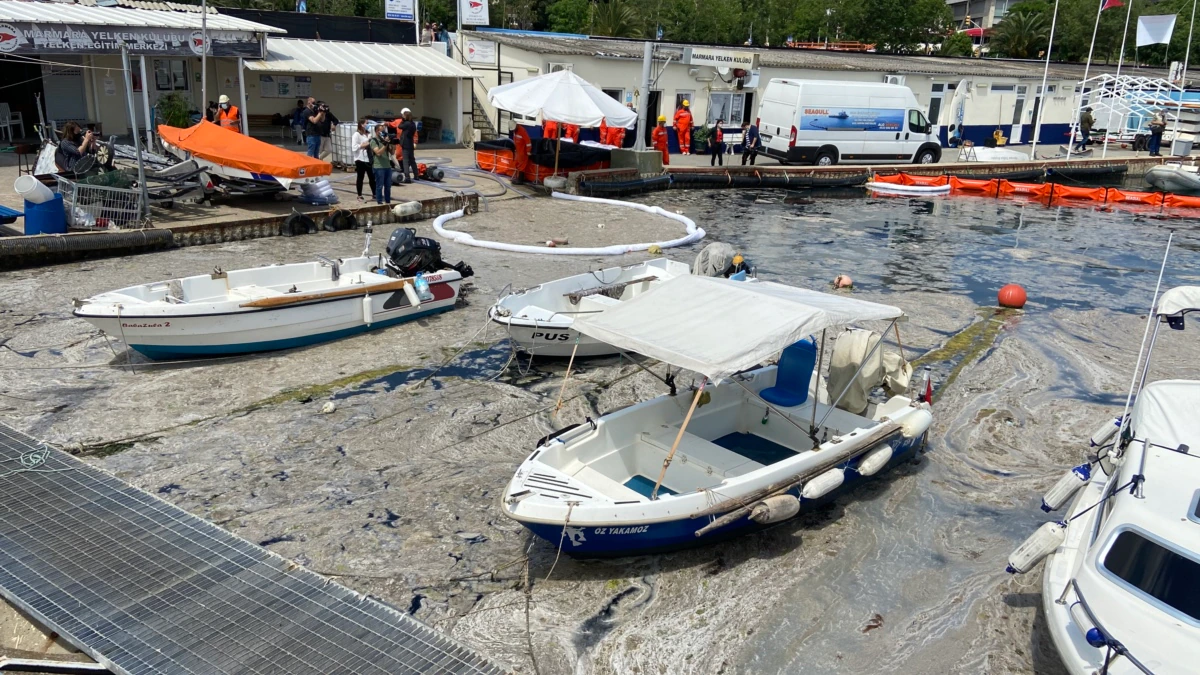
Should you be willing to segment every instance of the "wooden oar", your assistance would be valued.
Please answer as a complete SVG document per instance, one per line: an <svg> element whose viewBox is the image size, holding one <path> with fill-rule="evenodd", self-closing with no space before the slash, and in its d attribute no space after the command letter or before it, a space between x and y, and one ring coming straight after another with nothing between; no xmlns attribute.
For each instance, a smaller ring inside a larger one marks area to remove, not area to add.
<svg viewBox="0 0 1200 675"><path fill-rule="evenodd" d="M259 299L240 304L240 308L266 308L283 306L316 300L348 296L363 295L369 292L376 293L403 289L412 280L404 279L381 284L361 284L348 288L331 291L301 294L289 294Z"/></svg>

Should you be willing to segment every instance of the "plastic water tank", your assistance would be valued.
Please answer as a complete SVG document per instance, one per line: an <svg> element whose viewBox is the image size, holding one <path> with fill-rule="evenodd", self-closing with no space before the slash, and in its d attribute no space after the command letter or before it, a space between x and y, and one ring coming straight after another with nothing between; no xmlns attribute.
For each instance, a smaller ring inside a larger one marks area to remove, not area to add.
<svg viewBox="0 0 1200 675"><path fill-rule="evenodd" d="M55 193L49 201L37 204L28 201L24 202L25 216L24 232L28 235L39 234L58 234L67 233L67 227L63 199L61 194Z"/></svg>

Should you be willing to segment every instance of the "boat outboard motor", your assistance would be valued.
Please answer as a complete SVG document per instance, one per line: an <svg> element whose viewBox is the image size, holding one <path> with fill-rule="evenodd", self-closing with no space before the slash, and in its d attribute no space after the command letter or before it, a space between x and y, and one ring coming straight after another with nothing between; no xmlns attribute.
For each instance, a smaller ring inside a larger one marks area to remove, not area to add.
<svg viewBox="0 0 1200 675"><path fill-rule="evenodd" d="M436 240L416 236L414 228L401 228L394 230L390 237L386 248L388 259L388 267L399 277L411 277L419 273L433 273L451 266L465 278L473 276L473 269L461 261L453 266L448 265L442 260L440 244Z"/></svg>

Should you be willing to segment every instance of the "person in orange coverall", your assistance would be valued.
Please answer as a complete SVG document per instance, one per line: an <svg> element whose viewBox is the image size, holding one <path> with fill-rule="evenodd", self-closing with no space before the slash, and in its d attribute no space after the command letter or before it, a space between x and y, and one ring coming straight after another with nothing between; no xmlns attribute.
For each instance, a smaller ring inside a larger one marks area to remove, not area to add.
<svg viewBox="0 0 1200 675"><path fill-rule="evenodd" d="M559 126L557 122L545 119L543 127L543 137L549 139L555 139L559 138Z"/></svg>
<svg viewBox="0 0 1200 675"><path fill-rule="evenodd" d="M665 124L666 120L665 116L660 115L658 118L658 124L652 132L651 138L653 147L661 151L662 155L662 162L664 166L669 165L668 134Z"/></svg>
<svg viewBox="0 0 1200 675"><path fill-rule="evenodd" d="M570 124L564 124L565 128L563 132L563 138L569 139L573 142L578 143L579 139L580 128L578 125Z"/></svg>
<svg viewBox="0 0 1200 675"><path fill-rule="evenodd" d="M676 131L681 153L685 155L691 155L691 138L693 123L693 119L690 109L690 102L685 99L682 103L681 107L675 112L673 120L673 125Z"/></svg>

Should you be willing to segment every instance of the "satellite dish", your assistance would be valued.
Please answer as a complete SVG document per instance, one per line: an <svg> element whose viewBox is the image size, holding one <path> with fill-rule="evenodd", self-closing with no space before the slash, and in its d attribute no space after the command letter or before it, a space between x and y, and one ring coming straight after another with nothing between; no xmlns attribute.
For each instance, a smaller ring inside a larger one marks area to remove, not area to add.
<svg viewBox="0 0 1200 675"><path fill-rule="evenodd" d="M723 77L728 76L730 72L730 68L723 66L718 66L716 69L719 74Z"/></svg>

